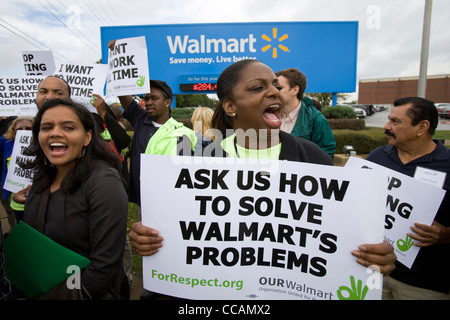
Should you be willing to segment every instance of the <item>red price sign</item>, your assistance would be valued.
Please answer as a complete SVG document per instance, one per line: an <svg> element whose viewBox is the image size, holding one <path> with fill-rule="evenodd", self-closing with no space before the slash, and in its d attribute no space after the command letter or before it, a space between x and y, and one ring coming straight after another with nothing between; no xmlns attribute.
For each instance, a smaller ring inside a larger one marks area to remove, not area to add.
<svg viewBox="0 0 450 320"><path fill-rule="evenodd" d="M187 84L180 84L180 90L185 91L207 91L205 92L212 91L216 91L217 85L216 83L191 83Z"/></svg>
<svg viewBox="0 0 450 320"><path fill-rule="evenodd" d="M217 84L209 83L198 83L193 85L193 90L196 91L215 91L217 86Z"/></svg>

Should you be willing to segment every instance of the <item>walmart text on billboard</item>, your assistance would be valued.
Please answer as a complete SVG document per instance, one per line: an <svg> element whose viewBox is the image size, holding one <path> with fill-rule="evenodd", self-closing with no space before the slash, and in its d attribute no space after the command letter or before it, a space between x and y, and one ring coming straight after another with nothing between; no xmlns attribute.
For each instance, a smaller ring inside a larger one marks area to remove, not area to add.
<svg viewBox="0 0 450 320"><path fill-rule="evenodd" d="M190 54L211 53L243 53L247 51L254 54L256 50L253 45L256 43L256 39L253 34L249 34L247 38L231 38L227 39L221 38L206 38L205 35L200 35L200 39L193 39L186 35L183 38L177 34L173 40L172 36L167 36L167 40L171 54L186 54L186 52ZM214 63L220 63L235 62L244 59L256 59L256 57L240 56L241 57L217 56L215 58L211 57L181 58L169 57L170 64L197 63L205 63L209 64Z"/></svg>
<svg viewBox="0 0 450 320"><path fill-rule="evenodd" d="M253 44L257 41L253 34L249 34L248 38L239 38L241 39L232 38L226 39L222 38L216 39L214 38L210 39L205 37L205 35L200 35L200 39L190 39L188 35L185 35L181 41L181 36L177 35L173 41L172 36L167 36L167 39L171 53L175 54L178 52L185 55L186 49L190 54L201 53L220 53L218 52L227 53L242 53L246 51L246 46L248 43L248 51L253 53L257 52Z"/></svg>

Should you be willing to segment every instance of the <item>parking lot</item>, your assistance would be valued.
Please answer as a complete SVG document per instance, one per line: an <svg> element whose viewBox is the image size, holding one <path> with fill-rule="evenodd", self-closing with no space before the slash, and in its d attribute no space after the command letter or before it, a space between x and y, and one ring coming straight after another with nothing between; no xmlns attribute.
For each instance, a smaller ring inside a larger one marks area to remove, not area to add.
<svg viewBox="0 0 450 320"><path fill-rule="evenodd" d="M387 110L378 112L375 113L370 116L366 116L365 120L366 124L366 126L377 127L384 127L388 120L388 116L390 111L390 109ZM439 123L437 129L438 130L450 130L450 119L439 118Z"/></svg>

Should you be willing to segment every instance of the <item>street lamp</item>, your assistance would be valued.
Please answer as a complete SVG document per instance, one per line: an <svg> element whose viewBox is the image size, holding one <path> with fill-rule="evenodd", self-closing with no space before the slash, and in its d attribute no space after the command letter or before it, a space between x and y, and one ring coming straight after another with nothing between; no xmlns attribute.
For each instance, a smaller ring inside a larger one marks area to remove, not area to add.
<svg viewBox="0 0 450 320"><path fill-rule="evenodd" d="M425 7L424 20L422 40L422 44L420 65L420 69L418 85L418 97L426 98L427 69L428 63L428 59L430 36L431 23L432 5L432 0L425 0Z"/></svg>

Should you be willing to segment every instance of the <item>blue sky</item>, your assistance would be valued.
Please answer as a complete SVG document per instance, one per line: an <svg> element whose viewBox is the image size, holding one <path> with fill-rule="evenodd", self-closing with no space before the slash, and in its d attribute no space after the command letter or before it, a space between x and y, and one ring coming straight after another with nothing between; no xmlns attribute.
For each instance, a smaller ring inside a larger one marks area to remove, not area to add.
<svg viewBox="0 0 450 320"><path fill-rule="evenodd" d="M358 79L409 76L418 76L425 0L270 0L229 0L225 1L189 0L156 1L132 0L125 1L113 0L16 0L12 1L0 0L1 11L0 16L0 76L23 76L24 72L21 52L33 50L53 50L56 63L67 62L92 63L101 58L100 45L100 26L189 23L230 22L299 21L359 21L358 60ZM433 0L433 9L428 74L450 74L450 32L448 32L448 15L450 11L450 0Z"/></svg>

